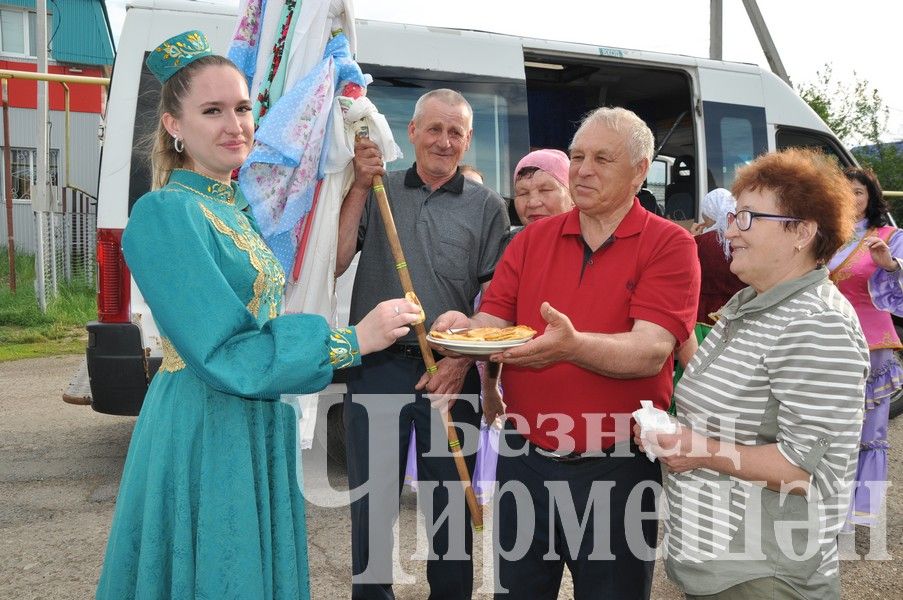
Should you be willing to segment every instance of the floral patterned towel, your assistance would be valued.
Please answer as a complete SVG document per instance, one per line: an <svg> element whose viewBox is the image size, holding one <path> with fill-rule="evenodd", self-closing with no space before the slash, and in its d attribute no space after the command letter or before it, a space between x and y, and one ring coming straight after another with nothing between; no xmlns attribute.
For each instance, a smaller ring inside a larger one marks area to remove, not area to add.
<svg viewBox="0 0 903 600"><path fill-rule="evenodd" d="M245 76L249 90L251 89L257 62L261 32L262 18L265 10L266 0L242 0L238 12L239 18L227 55L230 60L234 63Z"/></svg>
<svg viewBox="0 0 903 600"><path fill-rule="evenodd" d="M298 82L272 106L258 129L253 150L240 171L239 180L243 191L252 208L264 238L286 271L291 271L304 219L310 212L317 183L323 177L320 165L323 154L324 143L337 89L350 81L365 86L365 78L351 56L346 36L338 34L327 45L324 59L304 78Z"/></svg>

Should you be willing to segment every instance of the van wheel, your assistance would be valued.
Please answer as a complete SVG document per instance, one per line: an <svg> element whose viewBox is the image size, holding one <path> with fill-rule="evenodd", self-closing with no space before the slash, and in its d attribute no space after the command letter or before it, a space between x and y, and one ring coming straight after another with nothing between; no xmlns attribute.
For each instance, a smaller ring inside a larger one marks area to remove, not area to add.
<svg viewBox="0 0 903 600"><path fill-rule="evenodd" d="M890 401L889 414L889 418L892 419L903 413L903 390L898 390L892 397Z"/></svg>

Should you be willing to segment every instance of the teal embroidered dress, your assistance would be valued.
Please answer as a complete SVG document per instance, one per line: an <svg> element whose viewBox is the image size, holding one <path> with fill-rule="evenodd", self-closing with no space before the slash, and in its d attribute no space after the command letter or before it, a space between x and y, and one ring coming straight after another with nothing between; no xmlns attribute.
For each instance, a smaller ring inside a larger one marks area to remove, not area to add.
<svg viewBox="0 0 903 600"><path fill-rule="evenodd" d="M189 171L176 170L165 187L144 196L135 205L122 240L128 266L151 310L162 336L163 362L152 382L134 430L122 477L97 598L122 600L132 598L293 599L309 597L304 505L296 469L296 415L293 408L277 400L282 393L311 393L322 389L331 381L333 370L360 363L354 329L331 330L323 318L311 315L279 315L284 275L277 260L259 237L257 227L237 186L228 186Z"/></svg>

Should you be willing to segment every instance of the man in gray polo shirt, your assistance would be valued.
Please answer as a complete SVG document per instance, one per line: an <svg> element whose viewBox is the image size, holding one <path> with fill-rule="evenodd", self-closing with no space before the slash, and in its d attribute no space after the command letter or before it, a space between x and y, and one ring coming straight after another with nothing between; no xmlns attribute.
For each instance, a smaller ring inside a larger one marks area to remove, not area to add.
<svg viewBox="0 0 903 600"><path fill-rule="evenodd" d="M403 295L379 211L370 191L373 175L384 175L384 184L415 290L427 315L427 324L449 309L472 313L474 298L490 281L510 223L503 199L492 191L463 177L457 168L472 139L472 110L465 98L455 91L443 89L429 92L419 99L407 131L417 160L409 170L385 174L378 146L368 140L360 140L355 147L355 181L344 201L340 216L336 274L344 273L356 252L361 252L352 295L350 321L354 325L378 302ZM364 357L361 367L349 374L345 411L349 488L365 487L367 494L351 503L352 536L353 598L391 598L392 513L384 514L390 506L397 507L412 423L416 432L419 494L431 494L425 514L432 558L426 567L432 598L470 598L472 594L471 533L465 506L460 502L461 514L445 514L450 495L459 493L458 474L450 455L432 456L430 450L447 448L444 437L431 444L431 418L439 419L427 400L414 391L452 395L471 394L474 402L455 402L449 415L456 422L473 426L463 430L462 445L475 444L467 436L478 429L480 417L476 397L481 387L472 359L443 358L437 362L438 372L428 381L413 331L385 351ZM399 444L398 460L373 461L390 436L397 436ZM353 396L366 394L395 395L401 406L387 400L362 406ZM472 473L475 456L466 458ZM371 472L379 464L381 472Z"/></svg>

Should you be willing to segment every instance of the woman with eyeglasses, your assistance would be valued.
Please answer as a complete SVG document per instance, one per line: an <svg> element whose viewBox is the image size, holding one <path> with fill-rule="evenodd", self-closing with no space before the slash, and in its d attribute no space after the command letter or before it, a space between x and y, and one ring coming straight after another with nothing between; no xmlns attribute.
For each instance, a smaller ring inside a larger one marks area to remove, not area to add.
<svg viewBox="0 0 903 600"><path fill-rule="evenodd" d="M871 170L850 167L844 173L853 189L857 219L853 238L835 254L828 264L832 279L856 310L869 347L871 368L865 391L865 412L853 498L847 525L850 530L856 524L871 526L875 524L885 494L888 464L887 430L891 395L903 385L903 368L894 353L902 347L890 314L903 315L903 272L899 257L903 257L903 237L887 220L888 208L876 177Z"/></svg>
<svg viewBox="0 0 903 600"><path fill-rule="evenodd" d="M862 419L864 384L869 362L868 349L853 307L831 282L825 264L852 234L854 216L851 191L838 167L821 155L807 150L792 149L763 156L739 171L732 190L738 209L729 214L726 236L732 249L731 270L748 285L722 307L721 317L690 362L674 394L679 405L678 428L675 434L635 433L637 444L656 453L667 468L665 487L667 502L665 561L667 572L690 598L807 598L823 600L840 597L837 537L845 519L856 466L856 457Z"/></svg>

